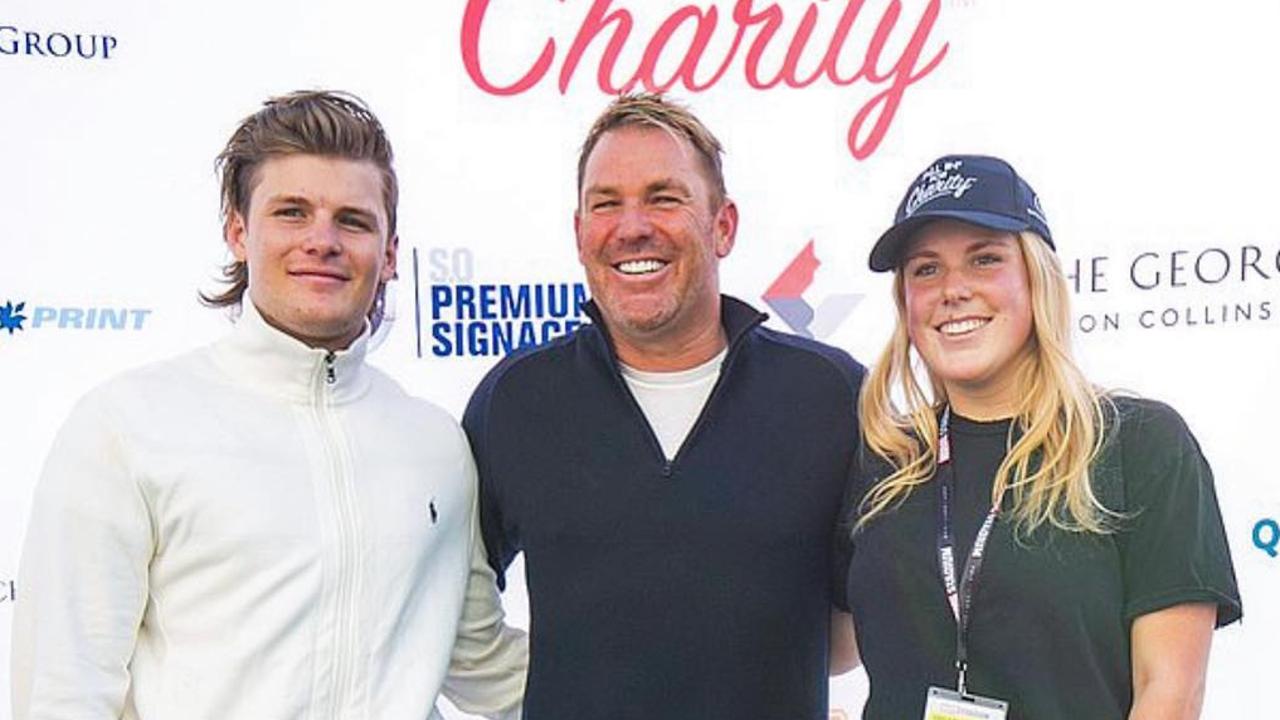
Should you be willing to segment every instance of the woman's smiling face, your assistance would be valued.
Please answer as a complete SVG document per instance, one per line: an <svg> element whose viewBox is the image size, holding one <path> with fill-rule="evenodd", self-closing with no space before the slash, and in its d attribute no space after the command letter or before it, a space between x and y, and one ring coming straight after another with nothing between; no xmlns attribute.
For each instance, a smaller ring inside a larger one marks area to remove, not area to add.
<svg viewBox="0 0 1280 720"><path fill-rule="evenodd" d="M948 219L929 223L917 232L905 254L902 269L909 338L935 378L943 384L950 397L1014 400L1013 377L1029 345L1034 320L1025 261L1016 235Z"/></svg>

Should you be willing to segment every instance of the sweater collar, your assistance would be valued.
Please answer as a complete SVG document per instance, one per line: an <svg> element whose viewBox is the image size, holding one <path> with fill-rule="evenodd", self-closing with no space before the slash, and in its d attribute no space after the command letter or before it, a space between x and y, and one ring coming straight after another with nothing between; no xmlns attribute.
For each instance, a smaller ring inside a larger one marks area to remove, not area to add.
<svg viewBox="0 0 1280 720"><path fill-rule="evenodd" d="M728 354L732 355L735 349L750 330L768 319L768 315L759 311L747 303L729 295L721 294L721 323L726 332ZM618 360L603 315L593 298L582 305L583 310L598 328L610 358L616 367Z"/></svg>
<svg viewBox="0 0 1280 720"><path fill-rule="evenodd" d="M323 348L314 348L268 324L247 296L233 332L214 345L214 355L217 363L238 382L264 393L299 402L309 402L323 398L339 403L349 401L363 394L370 383L364 361L371 331L367 322L363 333L345 349L331 352Z"/></svg>

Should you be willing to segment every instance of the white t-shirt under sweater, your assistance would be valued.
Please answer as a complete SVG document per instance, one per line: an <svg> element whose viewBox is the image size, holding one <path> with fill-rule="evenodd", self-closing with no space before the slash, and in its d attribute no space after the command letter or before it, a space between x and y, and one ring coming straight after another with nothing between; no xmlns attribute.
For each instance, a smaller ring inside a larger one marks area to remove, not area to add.
<svg viewBox="0 0 1280 720"><path fill-rule="evenodd" d="M727 352L726 348L706 362L690 369L671 372L643 371L620 363L622 376L639 405L658 440L667 459L673 459L694 425L714 387Z"/></svg>

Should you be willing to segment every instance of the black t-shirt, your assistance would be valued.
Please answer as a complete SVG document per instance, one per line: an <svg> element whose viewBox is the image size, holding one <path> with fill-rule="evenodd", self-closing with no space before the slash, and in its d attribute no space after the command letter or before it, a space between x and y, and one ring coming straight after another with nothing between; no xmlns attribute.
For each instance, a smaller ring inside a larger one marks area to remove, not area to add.
<svg viewBox="0 0 1280 720"><path fill-rule="evenodd" d="M1004 514L994 525L975 591L969 636L969 692L1008 701L1011 720L1123 720L1131 706L1130 625L1135 617L1184 602L1216 603L1219 626L1239 619L1241 605L1210 470L1190 432L1174 410L1156 402L1117 397L1118 419L1091 473L1096 496L1109 508L1127 513L1118 532L1108 535L1070 533L1044 526L1018 538ZM862 658L872 683L863 718L919 718L929 685L955 688L955 622L944 593L936 559L940 493L931 481L913 491L903 505L871 521L855 534L848 589ZM951 437L956 489L953 517L957 569L961 570L990 503L993 476L1007 450L1010 422L980 423L952 415ZM865 460L850 496L856 501L891 470L882 460Z"/></svg>

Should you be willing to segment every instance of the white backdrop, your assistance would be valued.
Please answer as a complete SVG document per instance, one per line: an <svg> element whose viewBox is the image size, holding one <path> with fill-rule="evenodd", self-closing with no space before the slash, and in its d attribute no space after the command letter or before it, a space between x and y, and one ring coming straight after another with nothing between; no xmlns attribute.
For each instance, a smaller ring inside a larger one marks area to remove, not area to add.
<svg viewBox="0 0 1280 720"><path fill-rule="evenodd" d="M178 3L141 0L6 0L0 7L0 570L0 649L6 648L24 519L34 479L56 429L78 395L119 370L202 344L226 330L225 316L194 301L223 261L212 160L238 120L267 96L299 88L343 88L364 96L383 120L396 146L401 183L401 267L396 320L372 359L414 390L459 414L475 382L497 357L470 343L507 328L554 332L563 320L531 312L474 324L451 303L479 284L553 294L580 280L571 231L577 145L608 93L633 79L672 87L725 142L727 183L743 214L736 250L721 268L725 289L763 307L765 290L810 241L821 267L802 297L819 311L809 331L869 362L885 340L891 318L888 279L868 272L864 258L915 172L943 152L991 153L1010 159L1041 193L1064 261L1077 279L1078 350L1094 380L1169 401L1185 415L1213 466L1246 607L1246 620L1215 635L1205 718L1255 717L1273 680L1280 632L1280 557L1275 556L1280 506L1270 409L1280 406L1280 238L1272 213L1277 161L1274 31L1280 24L1276 1L933 0L706 0L686 6L667 0L336 1ZM858 716L866 681L859 671L833 682L833 717ZM515 623L527 622L522 587L516 582L505 598ZM0 683L0 718L7 717L7 683Z"/></svg>

